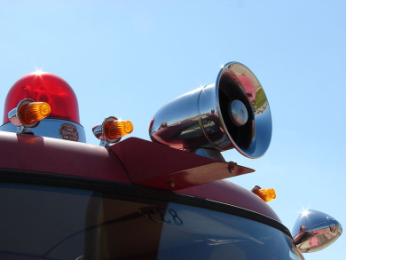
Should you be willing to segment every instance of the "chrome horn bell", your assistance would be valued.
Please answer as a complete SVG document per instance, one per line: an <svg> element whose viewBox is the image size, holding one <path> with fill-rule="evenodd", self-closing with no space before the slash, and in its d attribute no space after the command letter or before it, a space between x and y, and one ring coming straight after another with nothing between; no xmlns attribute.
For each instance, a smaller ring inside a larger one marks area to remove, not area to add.
<svg viewBox="0 0 410 280"><path fill-rule="evenodd" d="M296 246L302 253L312 252L322 250L334 242L342 233L342 227L338 221L332 217L319 211L313 210L304 210L299 216L292 231L292 235Z"/></svg>
<svg viewBox="0 0 410 280"><path fill-rule="evenodd" d="M215 84L204 86L183 95L160 109L154 117L150 125L149 132L152 140L177 149L195 152L200 155L218 158L219 152L234 148L243 155L250 158L257 158L263 155L269 146L271 138L272 124L269 104L263 88L256 77L249 68L239 62L231 62L224 65L218 74Z"/></svg>

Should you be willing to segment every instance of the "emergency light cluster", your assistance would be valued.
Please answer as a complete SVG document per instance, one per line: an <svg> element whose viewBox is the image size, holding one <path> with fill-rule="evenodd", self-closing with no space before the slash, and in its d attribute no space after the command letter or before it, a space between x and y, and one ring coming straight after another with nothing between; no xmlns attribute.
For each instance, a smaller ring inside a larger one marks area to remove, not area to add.
<svg viewBox="0 0 410 280"><path fill-rule="evenodd" d="M217 76L215 83L200 87L182 95L164 106L155 114L149 126L149 134L152 141L172 148L189 152L218 161L218 167L222 161L225 172L232 173L233 162L226 162L220 153L234 148L242 155L249 158L258 158L266 152L271 141L272 123L269 102L260 82L249 68L238 62L230 62L222 66ZM23 77L12 86L6 98L3 121L0 130L20 134L31 134L73 141L86 142L84 129L80 122L78 105L76 95L68 83L58 76L40 71L36 71ZM324 248L336 240L342 233L342 227L338 221L326 214L313 210L298 217L293 232L294 243L301 252L313 252ZM100 145L107 147L118 142L133 131L133 122L110 116L92 129L94 136L100 140ZM274 189L255 186L251 192L267 203L277 197ZM171 173L177 177L181 174L190 180L194 177L184 171ZM172 189L175 185L172 179L170 184ZM210 166L216 162L208 161Z"/></svg>
<svg viewBox="0 0 410 280"><path fill-rule="evenodd" d="M14 84L7 95L5 106L3 124L0 129L4 131L13 131L19 134L34 134L75 141L85 142L85 133L83 128L80 123L79 113L77 100L74 92L68 83L61 78L55 75L41 71L36 71L23 77ZM120 120L115 117L110 117L105 119L103 123L93 128L94 135L101 141L101 145L108 146L121 140L121 138L133 131L133 126L131 121L126 121Z"/></svg>
<svg viewBox="0 0 410 280"><path fill-rule="evenodd" d="M169 147L190 152L216 160L224 161L221 152L234 148L243 155L250 158L256 158L264 154L269 145L271 136L271 119L269 103L261 84L251 70L241 63L231 62L224 65L220 70L217 76L216 83L201 87L187 94L183 95L161 108L153 118L149 128L149 133L153 142L160 143ZM0 131L7 131L22 134L31 134L81 142L85 142L85 133L80 121L78 103L75 93L68 83L61 78L53 74L40 71L36 71L23 77L12 86L6 98L3 123L0 127ZM118 142L133 131L132 121L119 119L113 115L104 119L102 123L92 128L93 135L100 140L100 145L106 147ZM276 198L275 189L264 189L257 186L251 191L266 203Z"/></svg>

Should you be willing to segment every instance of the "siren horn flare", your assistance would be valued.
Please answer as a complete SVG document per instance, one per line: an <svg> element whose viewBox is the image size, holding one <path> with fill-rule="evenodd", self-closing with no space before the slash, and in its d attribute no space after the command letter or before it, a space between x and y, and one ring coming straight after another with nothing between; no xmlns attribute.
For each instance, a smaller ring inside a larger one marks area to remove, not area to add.
<svg viewBox="0 0 410 280"><path fill-rule="evenodd" d="M272 122L269 104L264 89L256 77L249 68L239 62L231 62L224 65L217 76L216 83L198 88L179 97L161 108L154 117L149 128L149 133L152 140L174 148L194 152L198 154L215 158L215 152L220 152L234 148L243 155L250 158L257 158L263 155L269 147L272 130Z"/></svg>

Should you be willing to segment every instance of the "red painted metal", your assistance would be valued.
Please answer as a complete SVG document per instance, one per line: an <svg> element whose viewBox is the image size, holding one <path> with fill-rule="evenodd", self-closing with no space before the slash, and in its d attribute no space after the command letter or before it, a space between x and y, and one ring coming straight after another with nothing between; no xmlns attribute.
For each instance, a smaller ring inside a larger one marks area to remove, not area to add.
<svg viewBox="0 0 410 280"><path fill-rule="evenodd" d="M88 144L51 138L46 138L29 135L18 135L8 132L0 132L0 169L5 170L15 170L24 172L50 174L80 178L94 180L102 180L121 183L129 183L128 176L118 160L112 157L106 149L102 147Z"/></svg>
<svg viewBox="0 0 410 280"><path fill-rule="evenodd" d="M231 166L227 163L201 157L191 153L173 149L163 145L136 138L130 138L112 146L108 149L99 146L57 139L27 135L18 135L8 132L0 132L0 170L10 170L33 173L48 174L56 176L65 176L91 180L114 182L124 184L134 184L170 190L182 195L187 195L220 202L256 212L280 221L279 219L270 207L257 196L246 189L226 181L217 180L251 172L254 170L237 165Z"/></svg>
<svg viewBox="0 0 410 280"><path fill-rule="evenodd" d="M25 76L16 82L11 88L6 98L3 119L3 123L9 122L8 117L8 112L17 106L20 101L25 98L30 98L36 101L40 101L49 103L52 111L49 117L67 120L78 123L80 123L78 104L75 93L68 83L61 78L50 73L40 72L35 72Z"/></svg>
<svg viewBox="0 0 410 280"><path fill-rule="evenodd" d="M157 188L174 190L211 182L218 180L252 172L252 169L234 164L198 156L193 153L177 150L164 145L136 138L130 138L120 143L115 145L110 148L123 164L131 180L135 184L140 184Z"/></svg>
<svg viewBox="0 0 410 280"><path fill-rule="evenodd" d="M180 194L188 195L205 199L210 200L221 202L235 206L253 211L279 221L279 218L269 205L256 195L249 190L237 185L227 181L216 181L211 183L189 187L175 191Z"/></svg>

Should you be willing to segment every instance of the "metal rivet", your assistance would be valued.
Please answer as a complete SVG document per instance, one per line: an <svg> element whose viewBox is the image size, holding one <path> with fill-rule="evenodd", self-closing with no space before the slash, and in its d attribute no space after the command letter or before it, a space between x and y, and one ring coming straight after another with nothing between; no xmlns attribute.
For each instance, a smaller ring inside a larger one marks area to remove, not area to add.
<svg viewBox="0 0 410 280"><path fill-rule="evenodd" d="M228 166L227 166L229 174L230 173L232 173L235 168L237 164L236 162L230 161L229 163L228 161Z"/></svg>

